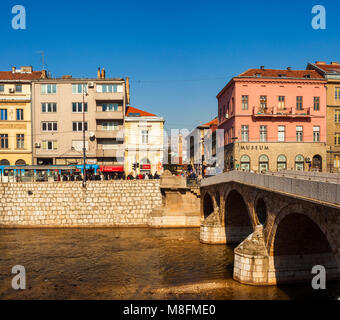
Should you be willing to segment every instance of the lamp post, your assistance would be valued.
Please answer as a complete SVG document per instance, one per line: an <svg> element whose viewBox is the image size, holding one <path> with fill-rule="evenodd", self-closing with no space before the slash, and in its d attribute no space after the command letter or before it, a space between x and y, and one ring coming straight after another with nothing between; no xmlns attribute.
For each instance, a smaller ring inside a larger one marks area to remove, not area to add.
<svg viewBox="0 0 340 320"><path fill-rule="evenodd" d="M82 106L83 120L82 124L83 134L83 187L86 188L86 155L85 136L85 94L87 97L86 86L87 85L82 84L83 102Z"/></svg>

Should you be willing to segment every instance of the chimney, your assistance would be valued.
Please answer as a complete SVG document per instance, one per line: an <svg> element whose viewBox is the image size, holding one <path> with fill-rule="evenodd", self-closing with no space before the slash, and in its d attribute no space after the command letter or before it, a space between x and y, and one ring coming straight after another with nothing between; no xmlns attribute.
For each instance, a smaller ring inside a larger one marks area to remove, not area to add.
<svg viewBox="0 0 340 320"><path fill-rule="evenodd" d="M105 79L105 69L103 68L101 72L101 78L104 79Z"/></svg>
<svg viewBox="0 0 340 320"><path fill-rule="evenodd" d="M329 64L334 65L339 65L339 62L332 62Z"/></svg>
<svg viewBox="0 0 340 320"><path fill-rule="evenodd" d="M16 71L16 67L13 66L12 69L12 73L15 73Z"/></svg>
<svg viewBox="0 0 340 320"><path fill-rule="evenodd" d="M97 73L97 78L100 79L101 77L100 67L99 66Z"/></svg>
<svg viewBox="0 0 340 320"><path fill-rule="evenodd" d="M129 77L126 77L125 83L126 85L126 89L127 105L131 104L130 103L130 90L129 81Z"/></svg>
<svg viewBox="0 0 340 320"><path fill-rule="evenodd" d="M263 66L261 66L260 69L263 70L266 68Z"/></svg>
<svg viewBox="0 0 340 320"><path fill-rule="evenodd" d="M41 73L41 79L46 79L47 77L47 75L46 70L42 70Z"/></svg>
<svg viewBox="0 0 340 320"><path fill-rule="evenodd" d="M326 65L326 62L322 61L316 61L315 64L320 65Z"/></svg>
<svg viewBox="0 0 340 320"><path fill-rule="evenodd" d="M290 71L293 69L291 67L287 67L287 70Z"/></svg>
<svg viewBox="0 0 340 320"><path fill-rule="evenodd" d="M33 69L33 67L31 66L22 66L20 70L21 70L22 73L32 73Z"/></svg>

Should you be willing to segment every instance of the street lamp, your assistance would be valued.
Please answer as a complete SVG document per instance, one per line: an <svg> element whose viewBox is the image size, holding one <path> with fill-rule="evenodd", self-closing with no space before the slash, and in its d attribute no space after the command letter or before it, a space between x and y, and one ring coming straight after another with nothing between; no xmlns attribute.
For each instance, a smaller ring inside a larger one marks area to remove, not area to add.
<svg viewBox="0 0 340 320"><path fill-rule="evenodd" d="M82 105L83 117L82 127L83 131L83 187L86 188L86 154L85 137L85 95L87 96L88 94L86 88L87 88L85 84L82 84L83 103Z"/></svg>

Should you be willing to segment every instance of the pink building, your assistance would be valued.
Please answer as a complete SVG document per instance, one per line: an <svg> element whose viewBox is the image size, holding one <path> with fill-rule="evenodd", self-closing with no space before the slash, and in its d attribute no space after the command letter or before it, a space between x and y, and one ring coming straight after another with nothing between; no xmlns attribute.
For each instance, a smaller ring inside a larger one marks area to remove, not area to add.
<svg viewBox="0 0 340 320"><path fill-rule="evenodd" d="M218 100L218 109L219 129L224 129L225 139L225 158L227 170L234 169L261 171L277 171L286 169L301 170L326 170L326 81L320 74L313 70L270 70L262 67L258 69L251 69L232 79L217 96Z"/></svg>

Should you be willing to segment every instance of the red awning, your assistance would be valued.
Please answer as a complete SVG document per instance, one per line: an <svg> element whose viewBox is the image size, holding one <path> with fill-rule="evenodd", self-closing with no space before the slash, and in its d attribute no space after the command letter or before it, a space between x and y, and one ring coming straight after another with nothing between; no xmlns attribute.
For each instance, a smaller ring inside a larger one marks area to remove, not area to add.
<svg viewBox="0 0 340 320"><path fill-rule="evenodd" d="M123 172L124 170L124 166L100 166L99 170L103 172Z"/></svg>
<svg viewBox="0 0 340 320"><path fill-rule="evenodd" d="M142 170L151 170L151 164L142 164L141 167Z"/></svg>

